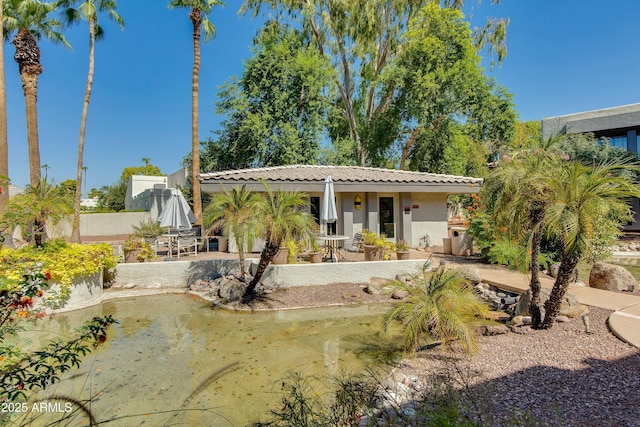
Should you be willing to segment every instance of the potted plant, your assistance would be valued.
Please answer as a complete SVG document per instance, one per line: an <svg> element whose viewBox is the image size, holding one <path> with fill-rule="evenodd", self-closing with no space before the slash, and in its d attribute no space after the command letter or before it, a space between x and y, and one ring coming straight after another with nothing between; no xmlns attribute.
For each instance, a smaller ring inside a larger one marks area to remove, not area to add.
<svg viewBox="0 0 640 427"><path fill-rule="evenodd" d="M390 260L392 252L394 252L395 248L395 244L387 239L385 234L381 234L375 241L375 245L377 249L377 260Z"/></svg>
<svg viewBox="0 0 640 427"><path fill-rule="evenodd" d="M365 261L370 261L378 259L379 249L376 244L377 238L377 234L369 230L365 229L362 232L362 240L364 253L364 257Z"/></svg>
<svg viewBox="0 0 640 427"><path fill-rule="evenodd" d="M312 239L310 243L311 247L309 253L309 261L312 263L321 263L322 261L322 249L319 244L317 240L313 239Z"/></svg>
<svg viewBox="0 0 640 427"><path fill-rule="evenodd" d="M399 240L395 245L397 259L400 260L406 260L410 259L410 255L409 246L406 240Z"/></svg>
<svg viewBox="0 0 640 427"><path fill-rule="evenodd" d="M143 240L131 236L126 240L124 242L123 249L126 263L137 262L144 262L153 259L155 256L152 248L150 244Z"/></svg>

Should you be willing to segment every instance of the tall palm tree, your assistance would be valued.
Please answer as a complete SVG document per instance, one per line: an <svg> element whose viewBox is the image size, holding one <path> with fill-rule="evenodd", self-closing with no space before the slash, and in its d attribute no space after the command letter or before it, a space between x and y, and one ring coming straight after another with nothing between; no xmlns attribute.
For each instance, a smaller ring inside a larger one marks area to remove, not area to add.
<svg viewBox="0 0 640 427"><path fill-rule="evenodd" d="M8 160L8 144L7 121L6 96L4 62L4 42L0 43L0 179L7 178L6 182L0 182L0 216L5 211L9 202L9 192L8 179L9 175ZM3 26L3 0L0 0L0 35L4 33ZM10 231L5 238L5 242L12 246Z"/></svg>
<svg viewBox="0 0 640 427"><path fill-rule="evenodd" d="M250 299L266 268L276 255L284 241L292 237L309 238L315 229L316 224L314 219L305 208L308 204L306 194L298 191L272 191L264 181L262 183L265 189L264 197L254 214L257 221L256 234L263 239L264 245L256 272L245 293L245 299Z"/></svg>
<svg viewBox="0 0 640 427"><path fill-rule="evenodd" d="M244 184L241 188L235 187L230 191L223 189L222 193L216 195L204 211L203 216L203 223L208 232L222 226L225 235L233 239L238 251L241 279L245 278L245 255L246 250L252 247L254 242L255 215L255 211L262 201L260 194L247 190Z"/></svg>
<svg viewBox="0 0 640 427"><path fill-rule="evenodd" d="M168 7L172 9L177 7L190 9L189 18L193 26L193 43L194 59L192 75L192 167L191 173L193 205L193 211L196 218L196 223L201 223L202 217L202 203L200 185L198 178L200 171L199 140L198 127L198 108L199 86L200 56L200 48L201 32L203 29L205 36L205 42L211 40L215 35L215 27L208 17L214 6L225 4L220 0L172 0Z"/></svg>
<svg viewBox="0 0 640 427"><path fill-rule="evenodd" d="M578 263L588 252L599 232L611 235L617 232L620 224L633 218L628 199L640 196L640 190L628 175L629 170L639 171L638 166L622 161L613 160L596 166L583 165L579 162L558 161L559 165L548 178L550 192L554 195L547 211L546 228L549 234L557 237L560 244L560 268L549 299L545 304L545 317L540 327L547 329L552 326L560 310L560 305L569 285L571 277Z"/></svg>
<svg viewBox="0 0 640 427"><path fill-rule="evenodd" d="M63 26L61 22L49 16L55 9L55 5L37 0L4 0L3 6L4 16L4 27L7 37L15 33L12 42L15 46L16 50L14 58L18 64L25 98L30 171L30 185L35 188L40 182L40 158L37 115L37 88L38 78L43 70L40 60L40 51L37 41L42 37L55 43L61 43L65 46L71 48L64 35L60 31Z"/></svg>
<svg viewBox="0 0 640 427"><path fill-rule="evenodd" d="M89 33L89 66L81 119L77 166L76 187L74 203L74 215L72 225L71 241L80 243L81 239L79 232L83 161L87 117L94 75L95 53L95 41L102 39L104 35L102 27L98 24L98 13L105 13L124 30L124 22L116 10L116 0L58 0L56 6L63 9L63 16L67 24L75 23L82 19L88 21ZM79 2L79 6L74 8Z"/></svg>

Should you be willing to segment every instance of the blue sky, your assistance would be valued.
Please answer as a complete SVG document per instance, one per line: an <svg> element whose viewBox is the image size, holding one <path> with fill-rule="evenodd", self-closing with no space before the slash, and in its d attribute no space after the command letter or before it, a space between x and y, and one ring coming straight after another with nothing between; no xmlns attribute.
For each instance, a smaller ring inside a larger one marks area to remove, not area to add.
<svg viewBox="0 0 640 427"><path fill-rule="evenodd" d="M191 131L191 111L192 30L186 10L169 10L165 0L120 0L118 9L125 21L125 31L105 19L106 39L96 44L96 69L87 128L85 159L89 189L115 183L124 167L140 165L142 157L148 157L167 174L179 169L182 158L190 151ZM502 66L489 73L513 94L520 120L526 120L640 102L640 57L635 53L640 34L634 18L640 14L640 3L635 0L536 0L503 0L501 5L493 6L486 0L479 6L472 0L467 0L473 23L479 25L489 16L511 18L508 30L508 55ZM40 77L38 101L41 162L49 165L49 175L58 182L75 177L80 118L87 71L88 47L86 22L65 32L74 50L41 41L43 73ZM214 12L211 17L217 28L217 38L203 46L200 82L200 140L207 138L222 120L213 113L218 87L233 75L241 75L243 60L249 57L251 41L263 20L237 15L241 1L230 0L225 7ZM24 186L29 180L24 101L12 44L4 43L11 179L14 184Z"/></svg>

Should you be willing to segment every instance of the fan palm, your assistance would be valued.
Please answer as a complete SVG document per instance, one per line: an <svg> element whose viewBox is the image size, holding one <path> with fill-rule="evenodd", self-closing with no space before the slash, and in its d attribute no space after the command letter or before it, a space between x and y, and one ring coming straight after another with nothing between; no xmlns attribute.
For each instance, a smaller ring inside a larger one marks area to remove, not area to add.
<svg viewBox="0 0 640 427"><path fill-rule="evenodd" d="M208 17L215 5L223 5L222 0L172 0L169 5L169 8L185 8L190 9L189 18L193 26L193 43L194 59L192 75L192 161L192 170L191 177L193 197L193 211L198 224L202 219L202 206L200 184L198 177L200 170L198 123L199 72L200 70L200 48L201 32L203 29L205 36L205 42L211 40L215 35L215 27Z"/></svg>
<svg viewBox="0 0 640 427"><path fill-rule="evenodd" d="M61 192L57 186L48 182L46 174L36 186L28 185L23 193L12 198L5 216L5 221L11 226L22 226L24 230L32 226L31 234L37 247L41 247L46 234L46 229L47 225L56 225L72 213L72 200L68 193Z"/></svg>
<svg viewBox="0 0 640 427"><path fill-rule="evenodd" d="M264 196L256 211L255 216L257 221L256 228L257 235L265 241L256 272L245 293L245 298L250 298L261 278L266 268L276 255L285 240L294 237L309 238L317 226L313 217L308 212L307 208L308 203L306 194L298 191L272 191L264 181L262 183L265 188Z"/></svg>
<svg viewBox="0 0 640 427"><path fill-rule="evenodd" d="M550 192L554 195L547 211L546 229L549 234L556 237L560 243L560 256L561 262L558 274L549 298L545 305L545 317L541 326L546 329L552 326L560 310L560 305L569 285L571 276L581 258L586 255L598 234L615 235L620 224L632 219L632 212L628 203L629 198L640 196L640 190L628 175L628 170L638 170L638 166L624 161L613 160L596 166L584 165L578 162L559 161L554 173L548 177Z"/></svg>
<svg viewBox="0 0 640 427"><path fill-rule="evenodd" d="M14 57L18 65L25 98L30 174L30 185L35 188L40 184L41 173L36 100L38 79L43 70L40 60L40 51L37 41L43 37L55 43L61 43L67 47L71 47L60 30L64 27L61 22L49 16L55 9L55 5L37 0L4 0L3 7L4 31L7 38L15 32L12 42L15 46L16 50Z"/></svg>
<svg viewBox="0 0 640 427"><path fill-rule="evenodd" d="M478 316L486 317L489 309L478 297L471 287L457 271L440 268L432 273L422 270L417 274L412 276L413 282L412 286L400 281L393 281L390 286L391 291L403 290L409 293L408 299L397 304L385 314L383 328L386 330L394 320L400 321L404 337L405 350L414 352L419 348L422 340L426 336L442 342L444 348L449 348L455 342L460 342L466 353L473 353L476 349L476 334L474 325L478 320Z"/></svg>
<svg viewBox="0 0 640 427"><path fill-rule="evenodd" d="M241 277L245 278L245 259L244 255L247 249L252 248L254 243L255 211L262 201L260 194L250 191L243 184L242 188L234 187L230 192L223 188L222 193L217 194L203 212L203 221L205 228L209 231L219 227L223 228L224 234L233 239L238 251Z"/></svg>
<svg viewBox="0 0 640 427"><path fill-rule="evenodd" d="M547 182L547 177L553 174L551 168L553 164L554 155L548 151L555 140L548 140L540 149L520 151L502 160L489 179L497 184L500 188L495 199L493 211L495 215L496 224L504 226L509 234L515 237L520 241L526 241L531 250L531 257L529 265L531 274L530 287L532 295L530 309L532 324L536 327L541 326L540 291L541 287L539 278L541 247L544 230L545 217L549 201L550 194Z"/></svg>
<svg viewBox="0 0 640 427"><path fill-rule="evenodd" d="M102 39L104 35L103 29L98 22L98 13L105 13L123 29L124 25L123 20L117 12L115 0L58 0L56 6L63 9L64 20L69 24L75 23L82 19L88 21L89 37L89 59L88 72L80 126L75 197L74 202L74 215L72 226L71 241L80 243L80 236L79 227L82 183L83 157L88 110L93 82L95 58L95 41ZM73 7L79 3L78 8Z"/></svg>

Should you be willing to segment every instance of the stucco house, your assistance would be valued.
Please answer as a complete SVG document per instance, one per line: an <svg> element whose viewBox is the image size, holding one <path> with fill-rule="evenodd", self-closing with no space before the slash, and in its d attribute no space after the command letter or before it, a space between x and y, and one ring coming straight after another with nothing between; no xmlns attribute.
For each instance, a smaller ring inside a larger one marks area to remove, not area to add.
<svg viewBox="0 0 640 427"><path fill-rule="evenodd" d="M259 180L263 179L272 189L296 190L308 193L311 212L317 219L322 200L325 180L330 175L333 181L339 220L333 226L331 233L352 237L365 228L385 235L391 241L405 240L413 247L423 246L427 235L431 245L441 245L443 238L448 236L447 210L447 198L448 194L477 193L484 181L479 178L365 167L340 166L292 165L285 166L203 173L200 177L202 191L213 194L239 186L246 185L247 189L261 191L263 187ZM320 232L327 232L324 225Z"/></svg>
<svg viewBox="0 0 640 427"><path fill-rule="evenodd" d="M542 134L544 139L560 134L583 133L592 133L596 139L608 138L609 145L624 149L637 155L639 151L640 141L640 103L595 110L545 118L541 120ZM640 231L640 199L635 198L630 202L634 213L634 220L623 228L629 231Z"/></svg>

